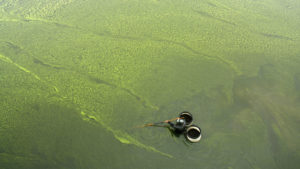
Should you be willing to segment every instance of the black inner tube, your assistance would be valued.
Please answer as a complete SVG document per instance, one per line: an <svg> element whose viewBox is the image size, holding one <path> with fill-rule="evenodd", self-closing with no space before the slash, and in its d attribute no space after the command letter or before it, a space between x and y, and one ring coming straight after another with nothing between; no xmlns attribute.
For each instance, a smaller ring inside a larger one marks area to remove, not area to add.
<svg viewBox="0 0 300 169"><path fill-rule="evenodd" d="M192 116L191 116L187 114L183 114L179 117L183 117L188 125L189 124L193 121L193 120Z"/></svg>
<svg viewBox="0 0 300 169"><path fill-rule="evenodd" d="M200 135L201 134L198 130L194 129L190 129L189 131L188 129L187 136L193 139L197 139Z"/></svg>

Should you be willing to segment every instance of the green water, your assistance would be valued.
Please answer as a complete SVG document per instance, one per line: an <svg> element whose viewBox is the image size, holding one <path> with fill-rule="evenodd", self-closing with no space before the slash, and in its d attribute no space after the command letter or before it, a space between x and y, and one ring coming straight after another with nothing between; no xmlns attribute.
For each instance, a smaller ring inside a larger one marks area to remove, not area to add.
<svg viewBox="0 0 300 169"><path fill-rule="evenodd" d="M168 169L196 168L211 169L295 169L300 167L300 47L300 2L296 0L245 0L239 1L225 0L47 0L0 0L0 169L9 169ZM183 136L175 137L165 128L150 127L146 128L136 128L136 126L173 118L186 109L194 115L195 123L203 129L201 142L193 144L188 143Z"/></svg>

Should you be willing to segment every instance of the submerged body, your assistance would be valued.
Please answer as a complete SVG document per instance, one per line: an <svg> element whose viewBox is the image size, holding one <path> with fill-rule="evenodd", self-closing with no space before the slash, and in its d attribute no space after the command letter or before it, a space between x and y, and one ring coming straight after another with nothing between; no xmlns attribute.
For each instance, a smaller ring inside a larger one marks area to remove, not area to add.
<svg viewBox="0 0 300 169"><path fill-rule="evenodd" d="M184 132L186 128L186 121L183 119L178 119L174 122L176 123L173 123L169 121L168 122L168 123L173 131L177 134L180 134Z"/></svg>

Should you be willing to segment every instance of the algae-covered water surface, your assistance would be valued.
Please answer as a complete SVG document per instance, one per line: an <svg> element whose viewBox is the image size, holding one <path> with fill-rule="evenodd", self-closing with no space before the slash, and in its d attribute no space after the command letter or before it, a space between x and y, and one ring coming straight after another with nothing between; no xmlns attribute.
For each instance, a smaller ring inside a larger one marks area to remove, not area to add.
<svg viewBox="0 0 300 169"><path fill-rule="evenodd" d="M25 0L0 0L0 169L7 169L158 169L180 169L184 168L229 169L295 169L300 167L300 24L300 0L245 0L241 1L225 0ZM183 111L189 111L194 115L194 123L202 128L202 140L197 143L189 143L183 136L175 137L167 128L155 127L136 127L148 123L157 122L176 117Z"/></svg>

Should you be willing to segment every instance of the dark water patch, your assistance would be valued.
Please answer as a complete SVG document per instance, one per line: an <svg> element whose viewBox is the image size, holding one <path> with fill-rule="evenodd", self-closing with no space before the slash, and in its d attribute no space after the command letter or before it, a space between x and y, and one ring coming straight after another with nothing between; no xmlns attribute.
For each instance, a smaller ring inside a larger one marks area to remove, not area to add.
<svg viewBox="0 0 300 169"><path fill-rule="evenodd" d="M218 6L211 2L207 2L205 3L213 7L217 7Z"/></svg>
<svg viewBox="0 0 300 169"><path fill-rule="evenodd" d="M234 81L233 88L233 98L235 102L236 105L243 106L253 106L253 99L255 99L255 97L259 97L259 95L254 95L257 94L263 94L262 92L271 93L271 89L277 84L278 79L278 75L277 70L274 65L270 64L266 64L261 66L256 76L252 76L250 77L243 75L238 76Z"/></svg>
<svg viewBox="0 0 300 169"><path fill-rule="evenodd" d="M47 160L47 156L44 152L40 151L38 147L36 146L38 145L33 145L31 148L31 152L30 150L31 154L32 154L37 156L42 159Z"/></svg>
<svg viewBox="0 0 300 169"><path fill-rule="evenodd" d="M0 149L0 154L3 153L5 153L4 147L1 146Z"/></svg>
<svg viewBox="0 0 300 169"><path fill-rule="evenodd" d="M90 81L97 84L101 85L105 85L109 86L113 88L118 88L118 89L123 91L129 95L133 97L139 102L146 108L151 108L153 107L149 106L147 102L140 96L136 94L131 90L127 88L121 87L118 86L114 84L107 81L103 80L99 78L94 77L90 75L87 75L89 81Z"/></svg>
<svg viewBox="0 0 300 169"><path fill-rule="evenodd" d="M99 84L103 84L109 86L113 88L116 88L117 86L113 84L99 78L94 77L90 75L88 77L89 81Z"/></svg>
<svg viewBox="0 0 300 169"><path fill-rule="evenodd" d="M77 168L78 164L77 158L76 160L74 157L70 156L66 156L62 158L61 158L58 160L56 160L57 165L62 166L65 168L70 168L68 169Z"/></svg>
<svg viewBox="0 0 300 169"><path fill-rule="evenodd" d="M192 113L198 114L199 112L199 116L203 117L202 121L204 122L204 119L208 120L208 122L211 117L212 113L220 111L229 106L229 102L226 93L224 93L224 86L219 85L215 87L208 90L196 91L192 94L187 96L183 96L163 105L160 105L159 113L160 111L161 113L168 112L178 112L178 113L183 111L186 110L190 111ZM220 124L215 124L216 126Z"/></svg>
<svg viewBox="0 0 300 169"><path fill-rule="evenodd" d="M272 154L274 160L276 164L276 166L280 166L281 165L280 160L279 158L278 160L278 155L280 152L281 144L279 143L279 139L275 132L274 133L274 129L270 126L272 125L269 121L269 124L267 124L267 127L269 140L271 144L270 143L270 148L273 153ZM265 117L264 120L266 122L269 120L268 117Z"/></svg>
<svg viewBox="0 0 300 169"><path fill-rule="evenodd" d="M256 114L262 121L264 127L260 129L266 132L267 135L266 140L269 146L266 150L271 152L270 154L274 163L277 168L287 168L287 166L295 166L296 161L300 158L292 155L291 158L285 153L289 152L289 154L294 151L289 148L294 146L297 139L295 137L296 129L299 123L295 121L297 109L298 106L293 97L289 97L290 95L284 92L282 93L279 89L285 86L279 82L284 80L278 68L271 64L267 64L261 66L256 76L248 77L244 76L240 76L235 79L233 89L234 107L240 107L236 113L238 113L244 110L248 109ZM298 77L295 77L295 83L298 83Z"/></svg>
<svg viewBox="0 0 300 169"><path fill-rule="evenodd" d="M50 64L47 63L39 59L35 58L33 58L33 62L36 64L38 64L42 66L50 68L56 69L60 70L58 69L65 69L63 67Z"/></svg>
<svg viewBox="0 0 300 169"><path fill-rule="evenodd" d="M256 83L261 83L261 85L267 88L274 87L275 84L276 86L276 82L278 79L278 75L279 73L275 66L272 64L266 64L261 66L257 74L258 82Z"/></svg>
<svg viewBox="0 0 300 169"><path fill-rule="evenodd" d="M19 21L28 22L33 22L37 20L26 19L23 19Z"/></svg>
<svg viewBox="0 0 300 169"><path fill-rule="evenodd" d="M293 41L293 39L289 37L275 34L263 33L257 33L263 36L268 38L272 38L284 40L288 40Z"/></svg>
<svg viewBox="0 0 300 169"><path fill-rule="evenodd" d="M100 32L90 32L93 34L97 36L104 37L104 36L108 36L109 34L108 33Z"/></svg>
<svg viewBox="0 0 300 169"><path fill-rule="evenodd" d="M63 28L73 28L71 29L77 28L75 26L71 26L69 25L56 22L52 22L55 26Z"/></svg>
<svg viewBox="0 0 300 169"><path fill-rule="evenodd" d="M63 28L73 28L73 29L77 27L73 26L57 22L49 20L41 19L31 19L25 18L27 19L23 19L19 21L28 22L40 22L45 23L52 24L58 27Z"/></svg>
<svg viewBox="0 0 300 169"><path fill-rule="evenodd" d="M202 11L196 10L193 9L193 11L199 14L203 17L209 18L215 20L228 24L235 26L236 24L232 22L219 18L211 15L207 13Z"/></svg>
<svg viewBox="0 0 300 169"><path fill-rule="evenodd" d="M151 38L152 41L161 42L163 42L176 45L181 47L187 50L196 55L214 59L226 65L232 69L236 73L238 73L238 70L234 67L229 62L222 58L221 57L209 55L198 51L194 49L186 44L182 42L178 42L165 39L153 38Z"/></svg>
<svg viewBox="0 0 300 169"><path fill-rule="evenodd" d="M7 41L0 41L0 50L1 54L9 60L15 62L17 59L18 61L26 59L28 57L28 53L20 46L15 44L15 43Z"/></svg>
<svg viewBox="0 0 300 169"><path fill-rule="evenodd" d="M125 92L131 96L132 96L146 108L149 108L149 106L148 106L146 101L141 97L139 96L129 89L125 88L119 88L121 90ZM100 79L98 78L93 77L89 76L89 80L98 84L103 84L109 86L113 88L118 88L116 85Z"/></svg>
<svg viewBox="0 0 300 169"><path fill-rule="evenodd" d="M1 43L5 43L7 47L8 47L16 51L20 51L23 49L21 47L11 42L7 41L0 41L0 45Z"/></svg>
<svg viewBox="0 0 300 169"><path fill-rule="evenodd" d="M300 92L300 73L296 73L294 76L294 85L297 92Z"/></svg>
<svg viewBox="0 0 300 169"><path fill-rule="evenodd" d="M297 98L296 102L300 103L300 73L296 73L294 76L294 87L297 93Z"/></svg>
<svg viewBox="0 0 300 169"><path fill-rule="evenodd" d="M219 59L218 57L214 57L204 53L198 51L189 46L183 42L178 42L166 39L150 37L151 36L140 37L128 36L118 35L114 35L110 33L107 32L99 33L92 32L92 33L100 36L104 36L112 38L121 39L130 40L139 41L143 41L148 40L156 42L163 42L179 46L187 50L196 55L199 55L212 58L216 58L218 61ZM221 61L224 63L229 64L223 61Z"/></svg>
<svg viewBox="0 0 300 169"><path fill-rule="evenodd" d="M182 41L181 43L179 42L169 40L165 39L155 38L151 38L152 41L161 42L165 42L170 44L174 44L182 47L193 53L197 55L203 55L207 56L205 54L201 53L200 52L195 50L184 43Z"/></svg>
<svg viewBox="0 0 300 169"><path fill-rule="evenodd" d="M39 64L46 67L52 67L48 64L47 64L40 60L36 58L34 58L33 61L34 63Z"/></svg>
<svg viewBox="0 0 300 169"><path fill-rule="evenodd" d="M0 51L3 52L4 55L12 56L17 55L22 52L22 47L17 45L12 42L6 41L0 41Z"/></svg>
<svg viewBox="0 0 300 169"><path fill-rule="evenodd" d="M52 161L48 161L40 158L34 155L22 156L17 155L13 154L5 153L0 154L0 165L1 169L29 169L27 168L34 169L42 169L40 168L46 169L50 169L61 168Z"/></svg>
<svg viewBox="0 0 300 169"><path fill-rule="evenodd" d="M130 36L120 35L106 34L104 35L112 38L121 39L130 40L134 40L136 41L147 40L142 37L136 37Z"/></svg>
<svg viewBox="0 0 300 169"><path fill-rule="evenodd" d="M132 96L138 101L146 108L153 108L150 106L148 106L147 102L141 97L139 96L129 89L125 88L121 88L121 90L125 91L127 93Z"/></svg>

